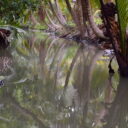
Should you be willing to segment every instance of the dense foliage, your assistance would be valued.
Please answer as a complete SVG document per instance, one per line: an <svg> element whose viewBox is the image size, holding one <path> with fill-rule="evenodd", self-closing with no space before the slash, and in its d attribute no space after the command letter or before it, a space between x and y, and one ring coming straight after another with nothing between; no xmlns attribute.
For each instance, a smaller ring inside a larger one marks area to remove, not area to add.
<svg viewBox="0 0 128 128"><path fill-rule="evenodd" d="M30 16L31 11L35 11L38 8L39 0L3 0L1 1L0 2L0 6L1 4L0 11L0 23L7 24L11 24L15 25L25 23L28 19L29 14Z"/></svg>
<svg viewBox="0 0 128 128"><path fill-rule="evenodd" d="M128 120L128 103L127 101L128 93L127 79L119 78L118 69L117 61L118 62L120 74L124 76L128 76L128 41L126 32L127 28L128 12L128 0L49 0L0 0L0 25L9 25L12 27L6 27L11 34L10 43L10 47L1 50L0 55L0 128L55 128L118 128L127 128ZM79 45L71 40L60 39L55 36L49 36L41 31L26 31L21 28L42 28L40 27L45 26L48 32L58 36L79 41ZM95 45L89 45L90 41L91 43L100 42L101 46L107 42L114 50L115 54L106 51L103 56L103 51L98 49ZM0 31L0 36L4 40L8 39L8 33ZM113 56L114 54L117 60L112 62ZM114 66L114 71L111 66L111 61ZM4 41L0 40L0 47ZM14 27L12 26L20 26L20 28ZM4 27L3 31L7 31ZM109 64L110 57L112 58Z"/></svg>
<svg viewBox="0 0 128 128"><path fill-rule="evenodd" d="M24 26L28 28L31 26L31 28L43 28L44 26L49 30L58 34L62 37L74 38L77 40L82 40L88 36L92 39L97 39L98 37L101 41L108 41L112 46L116 54L116 55L120 70L124 76L127 75L128 77L128 51L127 35L126 28L127 30L128 10L128 0L92 0L56 0L3 0L5 1L0 1L1 6L0 11L0 23L3 24L11 24L15 25ZM117 14L117 19L116 17Z"/></svg>

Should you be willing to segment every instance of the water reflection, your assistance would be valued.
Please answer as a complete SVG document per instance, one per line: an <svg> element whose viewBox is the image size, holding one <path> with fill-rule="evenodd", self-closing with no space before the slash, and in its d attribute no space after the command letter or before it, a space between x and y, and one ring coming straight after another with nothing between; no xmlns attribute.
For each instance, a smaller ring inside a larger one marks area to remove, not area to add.
<svg viewBox="0 0 128 128"><path fill-rule="evenodd" d="M108 73L108 66L110 58L106 56L103 56L103 51L99 50L93 46L85 44L81 45L71 41L57 38L53 36L47 36L46 34L36 33L31 33L26 35L21 38L21 36L13 41L13 47L10 48L9 53L11 56L12 64L8 63L11 71L9 75L0 73L0 78L4 78L5 86L0 88L0 127L3 128L70 128L115 128L123 128L127 127L127 86L127 81L121 78L119 79L118 73L112 75ZM117 66L115 61L113 61L113 67L117 70Z"/></svg>
<svg viewBox="0 0 128 128"><path fill-rule="evenodd" d="M120 79L116 94L115 98L111 104L110 105L108 109L108 112L105 117L106 122L104 128L127 128L128 126L128 104L127 100L128 94L128 89L127 82L128 84L128 79L122 78L120 76Z"/></svg>

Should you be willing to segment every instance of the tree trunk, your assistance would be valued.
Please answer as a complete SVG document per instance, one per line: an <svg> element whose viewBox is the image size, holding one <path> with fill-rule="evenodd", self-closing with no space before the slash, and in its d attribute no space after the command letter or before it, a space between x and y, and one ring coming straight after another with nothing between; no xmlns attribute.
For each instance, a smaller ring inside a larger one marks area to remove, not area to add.
<svg viewBox="0 0 128 128"><path fill-rule="evenodd" d="M69 0L65 0L67 7L67 8L69 11L75 24L77 25L78 22L74 11L73 10L70 4Z"/></svg>
<svg viewBox="0 0 128 128"><path fill-rule="evenodd" d="M63 15L59 5L58 0L54 0L55 2L57 13L57 15L61 23L61 24L65 25L66 24L66 20Z"/></svg>
<svg viewBox="0 0 128 128"><path fill-rule="evenodd" d="M85 29L86 29L84 25L83 19L83 15L82 6L81 0L77 0L73 9L74 9L74 15L75 13L74 17L76 20L77 29L81 32L80 33L81 38L83 38L85 35Z"/></svg>
<svg viewBox="0 0 128 128"><path fill-rule="evenodd" d="M88 28L90 26L86 26L88 25L86 24L88 19L87 18L87 14L85 1L83 0L81 0L81 5L83 17L83 26L87 35L90 36L91 36L89 31Z"/></svg>
<svg viewBox="0 0 128 128"><path fill-rule="evenodd" d="M118 53L117 55L116 53L116 57L119 67L119 71L120 75L124 77L128 77L128 63L122 55Z"/></svg>
<svg viewBox="0 0 128 128"><path fill-rule="evenodd" d="M113 3L108 3L104 4L102 0L100 0L101 6L101 11L103 19L106 29L107 36L110 38L110 41L113 47L117 61L118 65L119 65L119 69L120 75L124 77L128 77L128 61L126 57L124 56L121 50L120 43L121 42L120 37L119 25L115 19L115 15L116 13L115 7Z"/></svg>
<svg viewBox="0 0 128 128"><path fill-rule="evenodd" d="M38 14L40 21L41 22L42 22L51 30L55 30L55 28L47 23L45 20L46 15L45 11L41 5L38 10Z"/></svg>
<svg viewBox="0 0 128 128"><path fill-rule="evenodd" d="M44 10L43 7L44 6L40 6L38 10L38 15L40 19L40 21L44 21L45 19L45 15L46 15Z"/></svg>
<svg viewBox="0 0 128 128"><path fill-rule="evenodd" d="M56 29L60 28L60 26L55 24L49 15L47 10L45 10L46 14L47 17L49 21L53 28L54 27Z"/></svg>
<svg viewBox="0 0 128 128"><path fill-rule="evenodd" d="M68 30L71 28L65 23L67 23L66 20L63 15L59 5L58 0L54 0L55 2L56 8L56 10L54 6L53 8L53 5L50 0L48 0L49 5L54 16L55 16L59 23L64 29Z"/></svg>
<svg viewBox="0 0 128 128"><path fill-rule="evenodd" d="M83 15L83 20L84 26L87 20L87 16L86 5L85 0L81 0L82 11Z"/></svg>
<svg viewBox="0 0 128 128"><path fill-rule="evenodd" d="M70 4L69 0L65 0L67 7L67 8L69 11L72 17L73 20L74 18L74 14Z"/></svg>
<svg viewBox="0 0 128 128"><path fill-rule="evenodd" d="M34 26L38 24L38 22L35 18L31 12L30 17L30 21L33 23L33 27Z"/></svg>
<svg viewBox="0 0 128 128"><path fill-rule="evenodd" d="M95 23L94 20L93 16L91 12L91 6L89 0L84 0L85 2L87 13L87 17L90 25L92 29L96 36L102 38L106 39L106 38L103 33L102 30L99 29Z"/></svg>

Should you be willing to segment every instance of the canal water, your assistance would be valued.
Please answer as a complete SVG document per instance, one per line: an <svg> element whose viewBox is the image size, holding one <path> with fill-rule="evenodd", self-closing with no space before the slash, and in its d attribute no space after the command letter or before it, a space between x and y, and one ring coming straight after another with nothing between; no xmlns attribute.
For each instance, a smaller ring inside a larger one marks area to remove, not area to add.
<svg viewBox="0 0 128 128"><path fill-rule="evenodd" d="M110 74L108 67L110 60L113 55L108 54L108 52L103 51L88 43L80 44L70 40L60 39L54 36L50 36L47 34L40 32L27 32L23 31L23 32L13 34L11 38L11 43L9 48L0 52L0 128L128 128L128 80L120 77L118 74L118 66L114 58L112 62L112 66L115 72L114 74Z"/></svg>

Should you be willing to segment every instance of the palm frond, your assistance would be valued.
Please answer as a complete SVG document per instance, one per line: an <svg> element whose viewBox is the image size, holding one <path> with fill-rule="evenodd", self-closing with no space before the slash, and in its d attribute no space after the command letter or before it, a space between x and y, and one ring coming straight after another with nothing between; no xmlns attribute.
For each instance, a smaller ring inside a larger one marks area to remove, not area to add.
<svg viewBox="0 0 128 128"><path fill-rule="evenodd" d="M120 43L121 49L123 54L126 55L126 50L127 46L126 39L126 30L128 22L128 0L116 0L117 11L118 17L119 28L120 26L119 30L120 28L120 33L121 45Z"/></svg>

